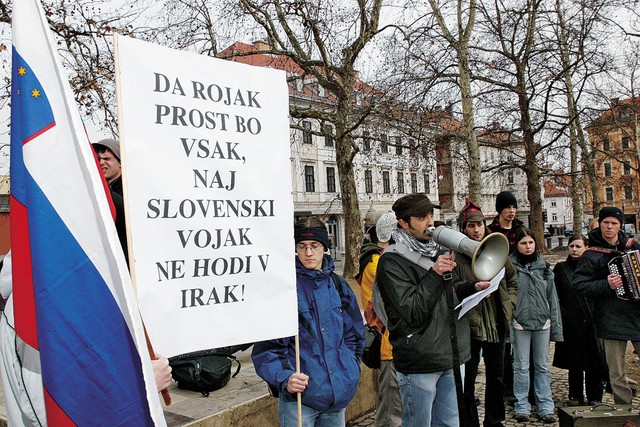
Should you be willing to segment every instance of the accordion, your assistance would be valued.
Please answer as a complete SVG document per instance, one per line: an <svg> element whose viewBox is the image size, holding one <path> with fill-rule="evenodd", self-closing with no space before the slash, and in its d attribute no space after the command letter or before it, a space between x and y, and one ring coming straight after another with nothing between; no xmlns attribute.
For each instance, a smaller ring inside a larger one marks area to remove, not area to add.
<svg viewBox="0 0 640 427"><path fill-rule="evenodd" d="M618 275L622 278L623 285L616 289L616 295L621 299L635 301L640 301L640 251L636 250L619 255L610 260L608 264L610 273Z"/></svg>

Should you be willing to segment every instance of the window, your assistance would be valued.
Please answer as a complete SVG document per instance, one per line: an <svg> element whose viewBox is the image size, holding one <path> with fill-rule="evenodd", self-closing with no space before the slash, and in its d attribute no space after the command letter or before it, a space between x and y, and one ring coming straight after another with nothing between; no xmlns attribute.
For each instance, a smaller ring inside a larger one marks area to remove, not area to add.
<svg viewBox="0 0 640 427"><path fill-rule="evenodd" d="M403 151L402 147L402 143L401 136L400 138L399 136L395 138L396 146L396 154L398 155L402 155L402 151Z"/></svg>
<svg viewBox="0 0 640 427"><path fill-rule="evenodd" d="M605 190L605 197L606 201L613 201L614 199L613 188L611 187L606 187Z"/></svg>
<svg viewBox="0 0 640 427"><path fill-rule="evenodd" d="M602 142L603 144L603 151L610 151L611 147L610 146L610 140L606 137L605 137Z"/></svg>
<svg viewBox="0 0 640 427"><path fill-rule="evenodd" d="M623 174L626 175L631 175L631 166L629 162L627 161L626 160L623 164Z"/></svg>
<svg viewBox="0 0 640 427"><path fill-rule="evenodd" d="M363 151L365 152L369 152L371 149L371 144L370 135L369 131L365 131L367 130L363 131Z"/></svg>
<svg viewBox="0 0 640 427"><path fill-rule="evenodd" d="M424 192L428 194L429 192L430 194L430 185L429 174L424 174L423 178L424 188Z"/></svg>
<svg viewBox="0 0 640 427"><path fill-rule="evenodd" d="M404 176L403 172L397 172L397 189L399 194L404 194L405 191L404 186Z"/></svg>
<svg viewBox="0 0 640 427"><path fill-rule="evenodd" d="M388 153L388 138L386 134L382 134L380 135L381 145L381 152L384 153Z"/></svg>
<svg viewBox="0 0 640 427"><path fill-rule="evenodd" d="M336 192L336 181L335 168L333 167L328 167L326 168L327 178L327 192L333 193Z"/></svg>
<svg viewBox="0 0 640 427"><path fill-rule="evenodd" d="M303 132L303 143L306 144L312 144L311 124L312 123L308 121L304 121L302 122Z"/></svg>
<svg viewBox="0 0 640 427"><path fill-rule="evenodd" d="M389 171L383 171L383 191L385 194L389 194L391 192L390 181L390 175Z"/></svg>
<svg viewBox="0 0 640 427"><path fill-rule="evenodd" d="M416 173L411 173L410 178L411 184L410 182L411 188L411 192L414 193L418 192L417 185L417 177Z"/></svg>
<svg viewBox="0 0 640 427"><path fill-rule="evenodd" d="M607 177L611 177L612 175L612 170L611 163L605 163L604 166L604 176Z"/></svg>
<svg viewBox="0 0 640 427"><path fill-rule="evenodd" d="M626 185L628 186L624 186L624 192L625 200L632 200L633 198L633 193L632 186Z"/></svg>
<svg viewBox="0 0 640 427"><path fill-rule="evenodd" d="M327 124L324 128L325 139L325 143L324 145L329 147L333 147L334 145L333 127Z"/></svg>
<svg viewBox="0 0 640 427"><path fill-rule="evenodd" d="M552 222L556 222L558 221L557 217L557 213L552 213Z"/></svg>
<svg viewBox="0 0 640 427"><path fill-rule="evenodd" d="M315 192L315 180L314 167L310 165L306 165L305 168L305 188L307 192Z"/></svg>
<svg viewBox="0 0 640 427"><path fill-rule="evenodd" d="M507 173L507 180L508 184L513 184L514 182L514 172L511 170L510 169Z"/></svg>
<svg viewBox="0 0 640 427"><path fill-rule="evenodd" d="M557 206L557 202L555 201L551 201L551 207L555 207Z"/></svg>
<svg viewBox="0 0 640 427"><path fill-rule="evenodd" d="M414 157L418 155L418 147L415 142L414 140L409 140L409 145L410 155Z"/></svg>
<svg viewBox="0 0 640 427"><path fill-rule="evenodd" d="M373 192L373 188L372 171L370 170L365 170L365 192L369 194Z"/></svg>
<svg viewBox="0 0 640 427"><path fill-rule="evenodd" d="M1 195L0 196L0 212L9 212L9 204L10 204L9 200L10 198L8 194L3 194Z"/></svg>
<svg viewBox="0 0 640 427"><path fill-rule="evenodd" d="M630 148L630 137L626 136L623 136L621 140L621 144L623 149L627 149Z"/></svg>

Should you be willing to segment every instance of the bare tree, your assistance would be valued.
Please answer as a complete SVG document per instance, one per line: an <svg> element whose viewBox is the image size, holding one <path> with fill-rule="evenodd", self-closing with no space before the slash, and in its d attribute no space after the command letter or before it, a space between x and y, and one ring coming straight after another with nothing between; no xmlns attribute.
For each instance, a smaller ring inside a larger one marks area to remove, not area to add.
<svg viewBox="0 0 640 427"><path fill-rule="evenodd" d="M541 189L541 168L540 155L544 147L537 139L545 129L546 107L544 98L549 86L549 76L544 74L542 67L533 68L538 64L544 63L548 46L543 45L538 28L542 0L526 0L518 2L512 2L508 5L495 0L492 5L484 4L480 7L483 17L482 26L483 44L476 47L482 54L476 57L478 70L477 78L491 85L493 89L483 95L486 99L494 103L500 101L497 105L502 114L513 114L517 124L517 133L513 134L522 141L524 152L520 166L527 176L527 193L531 211L529 223L539 242L543 242L543 227Z"/></svg>
<svg viewBox="0 0 640 427"><path fill-rule="evenodd" d="M443 11L443 7L437 0L428 0L429 3L441 32L441 36L445 38L450 47L454 49L457 59L457 66L459 75L458 82L460 92L469 168L469 182L468 186L469 197L479 203L481 199L481 171L479 147L476 135L473 101L473 94L471 86L471 74L469 52L469 43L475 20L476 12L476 0L471 0L467 3L461 0L456 0L456 35L449 29Z"/></svg>
<svg viewBox="0 0 640 427"><path fill-rule="evenodd" d="M345 224L345 259L344 276L353 277L358 270L359 247L362 241L361 222L353 166L354 157L359 150L354 138L354 132L367 116L369 110L362 107L357 88L358 76L355 63L365 47L379 31L379 22L382 0L369 1L359 0L353 4L349 2L337 4L330 1L268 0L240 0L241 11L250 16L266 35L269 47L263 52L286 56L295 62L306 74L314 77L320 85L336 99L332 109L300 109L293 105L290 112L293 118L314 118L322 122L331 122L335 127L336 158Z"/></svg>

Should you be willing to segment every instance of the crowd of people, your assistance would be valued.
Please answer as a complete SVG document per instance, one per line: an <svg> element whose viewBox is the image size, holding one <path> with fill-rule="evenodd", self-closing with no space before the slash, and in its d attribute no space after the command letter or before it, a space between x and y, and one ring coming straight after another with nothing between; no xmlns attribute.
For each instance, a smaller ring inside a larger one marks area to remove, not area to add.
<svg viewBox="0 0 640 427"><path fill-rule="evenodd" d="M455 253L433 240L435 209L441 209L422 192L401 196L368 233L372 242L362 245L359 271L356 277L361 289L364 320L355 295L346 280L334 272L335 264L329 253L330 241L326 225L317 217L302 218L294 227L299 336L254 343L252 357L257 374L266 381L272 394L277 397L280 426L297 426L300 417L304 426L345 426L345 409L358 390L365 339L364 322L382 334L378 375L378 401L375 420L376 426L480 426L475 384L481 357L486 371L483 426L504 426L506 404L514 404L516 421L528 422L535 404L538 419L547 424L556 422L550 372L550 342L556 342L552 365L569 371L568 405L597 404L609 386L615 403L630 403L634 393L625 375L625 353L628 341L640 352L640 306L619 292L624 283L620 276L609 272L608 261L640 246L623 232L624 214L616 207L603 207L588 236L574 235L569 239L567 260L552 268L540 255L540 246L534 233L517 218L517 199L506 190L496 196L496 215L489 226L480 207L469 199L457 218L458 228L464 237L479 243L491 233L502 233L509 242L510 255L504 261L504 272L496 288L462 317L455 309L463 299L489 288L492 283L475 278L471 253ZM115 206L115 223L126 254L119 145L117 140L103 140L93 145ZM159 357L153 364L158 390L166 389L171 379L167 358ZM8 266L0 279L0 287L4 301L12 294ZM4 378L24 389L24 371L21 378ZM5 327L0 334L5 341L14 339Z"/></svg>
<svg viewBox="0 0 640 427"><path fill-rule="evenodd" d="M640 351L640 309L636 303L620 296L621 276L610 273L607 264L613 258L640 246L621 231L625 220L620 208L603 207L589 236L575 235L568 240L568 259L552 268L540 255L540 245L534 233L516 218L517 201L511 192L501 192L496 199L497 214L489 226L480 207L468 199L457 220L460 232L467 238L479 242L492 232L505 234L511 251L496 289L461 317L454 308L465 298L492 285L475 278L470 253L453 253L433 239L435 205L425 194L415 193L400 197L368 233L371 240L362 246L357 282L361 286L364 321L382 334L378 375L378 403L374 421L379 426L504 426L506 404L513 404L516 422L527 422L535 414L544 424L557 422L551 387L550 364L568 371L569 389L567 405L597 404L602 401L605 388L610 384L615 403L631 403L632 391L625 375L624 356L628 340ZM297 280L301 347L299 369L294 361L293 338L254 345L253 358L258 373L279 396L279 413L282 426L298 422L293 409L296 392L301 394L304 426L344 425L344 409L356 392L364 339L355 298L345 281L331 273L335 265L326 252L328 242L323 222L296 224ZM475 383L481 358L485 362L486 382L485 395L476 397ZM484 420L479 419L477 406L484 397ZM557 342L550 360L550 342Z"/></svg>

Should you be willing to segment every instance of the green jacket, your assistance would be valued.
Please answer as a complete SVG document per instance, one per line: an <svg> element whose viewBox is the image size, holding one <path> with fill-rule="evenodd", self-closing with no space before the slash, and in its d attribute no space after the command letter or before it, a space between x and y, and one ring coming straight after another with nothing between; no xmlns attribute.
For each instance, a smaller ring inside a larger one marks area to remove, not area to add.
<svg viewBox="0 0 640 427"><path fill-rule="evenodd" d="M499 285L498 290L492 293L489 298L485 298L474 308L470 311L469 320L472 339L494 343L501 341L508 335L513 311L516 305L518 285L516 273L510 260L506 261L505 268L505 275ZM454 272L454 280L459 283L470 281L475 284L478 280L474 277L471 266L471 257L461 253L456 253L455 259L457 266Z"/></svg>

